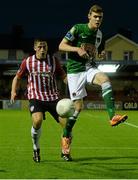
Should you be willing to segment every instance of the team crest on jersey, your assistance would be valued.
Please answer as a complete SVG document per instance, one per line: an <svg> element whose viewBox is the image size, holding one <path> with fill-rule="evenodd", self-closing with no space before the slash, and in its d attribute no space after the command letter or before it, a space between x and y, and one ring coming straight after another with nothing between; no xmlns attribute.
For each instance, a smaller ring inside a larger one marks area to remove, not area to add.
<svg viewBox="0 0 138 180"><path fill-rule="evenodd" d="M73 94L72 92L72 96L75 97L76 95L75 91Z"/></svg>
<svg viewBox="0 0 138 180"><path fill-rule="evenodd" d="M31 106L30 109L31 112L33 112L34 108L34 106Z"/></svg>

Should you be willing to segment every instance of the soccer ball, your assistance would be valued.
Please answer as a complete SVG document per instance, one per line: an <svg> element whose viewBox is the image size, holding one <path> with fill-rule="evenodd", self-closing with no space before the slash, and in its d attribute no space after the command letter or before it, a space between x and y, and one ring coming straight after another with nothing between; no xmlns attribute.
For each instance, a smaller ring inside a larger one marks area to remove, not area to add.
<svg viewBox="0 0 138 180"><path fill-rule="evenodd" d="M65 99L60 99L62 100L58 101L56 108L56 110L60 117L62 117L66 118L72 115L73 115L74 109L73 101L72 100L68 98L63 98Z"/></svg>

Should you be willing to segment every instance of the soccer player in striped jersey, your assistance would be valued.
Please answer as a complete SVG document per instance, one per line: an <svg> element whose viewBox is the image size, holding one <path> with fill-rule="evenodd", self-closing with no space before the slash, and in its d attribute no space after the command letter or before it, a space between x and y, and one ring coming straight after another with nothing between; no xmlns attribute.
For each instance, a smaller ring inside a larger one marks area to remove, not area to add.
<svg viewBox="0 0 138 180"><path fill-rule="evenodd" d="M15 98L16 98L17 94L16 94L19 81L25 76L27 75L28 79L27 91L27 95L29 102L29 106L32 117L32 124L31 133L33 145L33 158L35 162L40 162L40 148L39 141L41 133L41 127L42 123L45 118L45 112L49 112L54 118L57 122L59 122L63 127L64 125L64 120L60 117L58 115L56 111L56 105L58 101L59 97L59 93L57 88L56 77L57 76L59 76L66 84L66 74L64 70L62 68L58 60L55 56L50 56L48 53L48 47L47 43L45 39L35 39L34 42L34 48L35 54L24 59L21 64L19 69L13 79L11 93L11 102L14 102Z"/></svg>
<svg viewBox="0 0 138 180"><path fill-rule="evenodd" d="M90 9L88 15L88 23L84 24L77 24L72 27L67 33L59 45L59 50L68 52L67 67L67 72L68 84L71 98L74 102L76 109L73 116L68 119L66 126L64 130L62 141L62 148L63 158L70 157L70 147L71 139L70 135L73 127L79 114L82 109L83 105L83 98L87 95L85 87L87 83L91 85L94 84L101 86L102 92L102 96L106 105L109 116L111 126L115 126L123 122L127 119L127 115L116 115L115 112L114 100L113 96L111 83L109 79L106 74L97 69L96 64L94 60L97 54L101 59L105 59L105 54L103 42L102 33L100 29L99 29L103 19L103 9L98 5L93 5Z"/></svg>

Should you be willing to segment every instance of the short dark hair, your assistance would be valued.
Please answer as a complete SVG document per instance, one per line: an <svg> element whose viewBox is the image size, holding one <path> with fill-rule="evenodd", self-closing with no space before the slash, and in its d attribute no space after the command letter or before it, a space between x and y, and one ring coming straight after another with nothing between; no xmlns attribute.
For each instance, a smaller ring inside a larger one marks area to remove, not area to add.
<svg viewBox="0 0 138 180"><path fill-rule="evenodd" d="M102 13L103 11L102 7L96 4L94 5L90 8L89 13L90 14L93 12L98 13Z"/></svg>
<svg viewBox="0 0 138 180"><path fill-rule="evenodd" d="M34 44L35 46L37 42L46 42L47 44L47 40L44 38L38 37L40 38L35 38L34 40Z"/></svg>

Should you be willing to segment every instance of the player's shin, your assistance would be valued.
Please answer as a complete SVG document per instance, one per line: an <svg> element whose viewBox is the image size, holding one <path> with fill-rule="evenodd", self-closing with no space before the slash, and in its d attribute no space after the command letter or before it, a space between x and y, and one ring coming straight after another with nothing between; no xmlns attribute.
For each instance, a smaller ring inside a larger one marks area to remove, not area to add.
<svg viewBox="0 0 138 180"><path fill-rule="evenodd" d="M110 119L112 119L112 118L115 114L115 110L114 99L112 89L110 82L106 82L102 84L102 95L107 108L107 109Z"/></svg>
<svg viewBox="0 0 138 180"><path fill-rule="evenodd" d="M108 113L110 118L110 122L111 126L117 126L117 125L126 121L128 117L125 113L125 115L115 115L115 105L114 101L113 94L111 86L112 85L108 82L106 82L102 84L102 95L106 105Z"/></svg>
<svg viewBox="0 0 138 180"><path fill-rule="evenodd" d="M36 129L32 126L31 130L31 134L33 146L34 151L35 150L40 149L39 141L41 134L41 128L37 129Z"/></svg>
<svg viewBox="0 0 138 180"><path fill-rule="evenodd" d="M70 116L67 120L66 125L63 131L63 137L70 137L71 135L72 129L74 126L76 122L76 120L80 112L76 110L75 110L72 116Z"/></svg>

